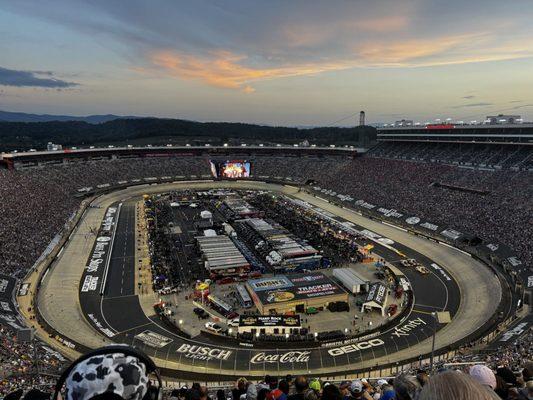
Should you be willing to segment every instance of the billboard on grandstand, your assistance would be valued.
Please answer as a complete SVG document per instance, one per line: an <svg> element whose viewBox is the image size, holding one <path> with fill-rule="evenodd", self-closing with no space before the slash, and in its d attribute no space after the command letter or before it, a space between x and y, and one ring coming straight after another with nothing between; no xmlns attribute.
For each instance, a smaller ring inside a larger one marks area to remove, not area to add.
<svg viewBox="0 0 533 400"><path fill-rule="evenodd" d="M234 160L220 161L210 160L211 171L212 175L216 178L228 179L232 179L249 178L251 173L251 163L246 160Z"/></svg>

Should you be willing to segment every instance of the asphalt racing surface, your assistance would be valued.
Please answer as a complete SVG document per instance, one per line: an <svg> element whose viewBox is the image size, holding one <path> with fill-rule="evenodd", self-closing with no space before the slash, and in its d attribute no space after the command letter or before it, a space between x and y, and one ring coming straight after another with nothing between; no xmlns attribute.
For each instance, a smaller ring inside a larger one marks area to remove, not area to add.
<svg viewBox="0 0 533 400"><path fill-rule="evenodd" d="M81 280L79 296L82 310L88 321L95 329L115 342L130 344L141 348L149 355L172 362L178 362L185 370L188 365L199 371L218 371L222 374L238 374L289 371L299 372L344 371L374 364L373 360L419 344L433 334L433 319L431 311L449 311L453 318L460 306L461 294L457 282L446 271L429 258L397 242L384 246L377 243L374 251L389 262L400 261L399 252L420 261L430 269L430 275L421 275L413 269L400 268L410 282L414 292L414 306L408 315L395 326L385 331L321 347L273 349L261 348L261 344L229 347L224 340L187 339L161 322L156 316L149 318L144 313L134 289L135 259L135 204L131 199L118 204L114 203L106 213L114 224L114 229L99 234L88 263L95 268L86 268ZM362 230L366 228L351 223L353 229ZM105 261L108 257L109 263L106 279ZM341 223L343 218L336 217Z"/></svg>

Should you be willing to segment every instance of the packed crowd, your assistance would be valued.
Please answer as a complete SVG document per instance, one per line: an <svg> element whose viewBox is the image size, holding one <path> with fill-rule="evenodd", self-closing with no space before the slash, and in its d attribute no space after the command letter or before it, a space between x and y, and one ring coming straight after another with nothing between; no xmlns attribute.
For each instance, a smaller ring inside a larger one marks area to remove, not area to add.
<svg viewBox="0 0 533 400"><path fill-rule="evenodd" d="M385 207L401 210L456 229L460 231L473 233L487 239L502 242L513 248L527 265L531 265L533 252L530 238L533 233L533 175L529 172L468 170L446 165L366 157L351 159L304 157L258 157L254 160L252 174L257 177L289 177L298 182L314 181L326 188ZM19 276L31 266L80 205L80 198L74 196L80 188L149 177L178 176L210 176L208 160L200 157L182 158L134 159L69 164L65 166L50 166L43 169L32 169L16 171L0 170L0 237L5 238L0 246L0 256L3 271ZM485 196L470 192L453 190L431 185L435 182L489 191Z"/></svg>
<svg viewBox="0 0 533 400"><path fill-rule="evenodd" d="M214 389L194 383L190 386L184 385L178 388L169 388L167 384L160 389L163 399L178 400L392 400L463 400L498 400L533 400L533 362L527 358L519 361L515 359L511 364L503 363L491 368L490 363L446 364L431 372L423 368L402 372L395 376L376 379L358 379L339 382L326 379L287 375L280 379L267 375L259 382L253 382L243 378L238 379L233 386ZM85 358L74 362L71 371L66 376L62 394L67 400L112 399L142 400L147 393L155 394L157 386L150 374L152 368L139 352L126 354L118 352L115 347L102 355ZM48 386L42 382L18 382L5 387L0 393L5 399L18 400L26 393L24 399L49 399L56 381Z"/></svg>
<svg viewBox="0 0 533 400"><path fill-rule="evenodd" d="M17 341L14 331L8 328L0 327L0 397L20 388L39 387L50 388L56 380L55 376L64 368L66 360L58 353L51 349L37 342L24 343ZM46 374L38 373L45 370Z"/></svg>
<svg viewBox="0 0 533 400"><path fill-rule="evenodd" d="M414 141L412 142L382 142L370 151L370 155L381 158L390 158L404 160L428 161L440 163L469 166L494 167L508 169L521 169L525 170L533 168L533 153L529 145L515 146L500 146L492 144L466 143L459 145L455 143L441 143L431 142L427 143Z"/></svg>
<svg viewBox="0 0 533 400"><path fill-rule="evenodd" d="M393 208L466 232L472 232L486 239L505 243L515 250L527 267L533 263L533 244L530 239L533 235L533 176L530 172L469 170L445 165L365 157L352 159L325 158L257 157L251 173L257 177L289 177L298 182L315 181L319 185L381 206ZM75 196L80 188L148 177L177 176L210 176L208 159L199 158L177 158L137 159L76 163L65 166L49 166L45 168L9 171L0 169L0 270L20 278L31 267L79 206L82 200ZM28 356L32 345L19 344L3 329L0 337L1 343L0 382L9 389L27 379L30 363ZM522 360L531 359L531 340L498 356L487 356L488 363L495 357L499 361L517 360L519 354ZM486 195L437 187L435 182L488 191ZM15 385L6 384L5 376L9 376L9 382ZM45 364L54 367L55 362Z"/></svg>
<svg viewBox="0 0 533 400"><path fill-rule="evenodd" d="M68 219L80 207L81 199L75 196L81 188L107 184L116 184L121 181L150 177L177 176L197 176L209 174L208 161L204 159L165 158L164 160L156 159L133 159L70 164L65 166L49 166L45 168L9 171L0 169L0 235L3 239L0 245L0 265L3 272L20 277L31 267L57 233L61 230Z"/></svg>
<svg viewBox="0 0 533 400"><path fill-rule="evenodd" d="M496 241L507 245L516 252L527 268L533 266L533 244L530 239L533 235L533 173L525 171L513 171L509 170L495 171L465 169L448 165L366 157L356 158L349 161L330 162L326 161L314 162L305 159L279 158L265 158L255 164L255 175L267 175L270 170L282 171L302 181L316 181L317 185L379 206L398 210L462 232L474 234L489 241ZM433 184L438 183L489 192L485 195L467 191L454 190Z"/></svg>

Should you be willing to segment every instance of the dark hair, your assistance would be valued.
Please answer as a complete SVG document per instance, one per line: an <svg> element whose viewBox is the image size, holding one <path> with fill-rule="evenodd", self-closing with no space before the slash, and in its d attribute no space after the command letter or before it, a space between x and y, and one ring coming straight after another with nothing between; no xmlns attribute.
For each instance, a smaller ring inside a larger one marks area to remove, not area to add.
<svg viewBox="0 0 533 400"><path fill-rule="evenodd" d="M280 380L278 384L278 387L283 393L288 394L290 390L290 386L287 380Z"/></svg>
<svg viewBox="0 0 533 400"><path fill-rule="evenodd" d="M336 385L330 384L325 386L324 385L321 399L324 400L342 400L343 396L339 389Z"/></svg>
<svg viewBox="0 0 533 400"><path fill-rule="evenodd" d="M265 400L267 395L270 391L270 390L266 388L261 388L257 394L257 400Z"/></svg>
<svg viewBox="0 0 533 400"><path fill-rule="evenodd" d="M306 377L304 376L299 376L295 379L294 384L296 391L301 393L302 392L308 388L308 381Z"/></svg>

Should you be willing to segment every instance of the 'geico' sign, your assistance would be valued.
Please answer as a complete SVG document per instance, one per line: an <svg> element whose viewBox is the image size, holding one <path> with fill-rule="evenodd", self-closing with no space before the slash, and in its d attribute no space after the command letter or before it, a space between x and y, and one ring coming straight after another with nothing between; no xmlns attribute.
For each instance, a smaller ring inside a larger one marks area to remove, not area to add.
<svg viewBox="0 0 533 400"><path fill-rule="evenodd" d="M329 349L328 352L331 356L335 357L341 355L351 353L357 351L368 349L374 347L378 347L384 345L384 341L376 338L377 339L373 339L366 341L360 342L355 344L347 345L335 348Z"/></svg>

